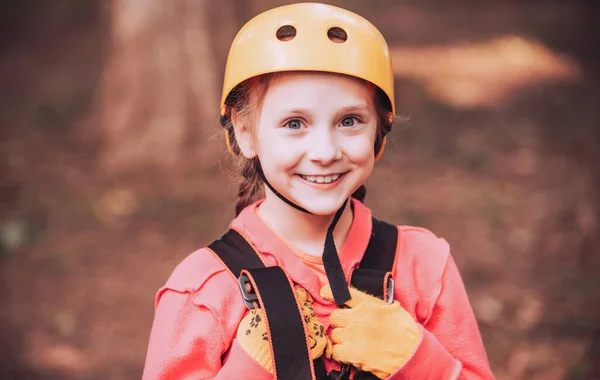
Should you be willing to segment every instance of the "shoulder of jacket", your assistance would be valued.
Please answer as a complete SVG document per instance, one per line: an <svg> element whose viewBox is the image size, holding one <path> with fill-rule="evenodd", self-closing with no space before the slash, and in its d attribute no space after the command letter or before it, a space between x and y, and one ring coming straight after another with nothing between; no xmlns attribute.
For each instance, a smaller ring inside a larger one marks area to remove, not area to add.
<svg viewBox="0 0 600 380"><path fill-rule="evenodd" d="M423 292L437 292L442 280L447 263L450 256L450 247L446 240L438 236L429 230L421 227L407 226L399 226L399 244L397 250L396 271L411 277L417 289Z"/></svg>
<svg viewBox="0 0 600 380"><path fill-rule="evenodd" d="M227 277L231 277L222 261L218 259L212 251L205 247L194 252L181 261L173 271L163 287L163 290L169 289L179 292L194 292L198 290L211 278L222 278L225 282Z"/></svg>
<svg viewBox="0 0 600 380"><path fill-rule="evenodd" d="M439 261L444 265L450 253L450 248L448 242L444 239L439 237L431 231L423 227L405 226L398 226L399 232L399 255L408 255L416 260Z"/></svg>
<svg viewBox="0 0 600 380"><path fill-rule="evenodd" d="M418 301L415 306L415 312L421 322L429 319L442 287L443 278L450 254L450 247L446 241L427 229L421 227L407 226L398 226L400 233L395 272L399 284L406 289L412 289L414 296Z"/></svg>
<svg viewBox="0 0 600 380"><path fill-rule="evenodd" d="M181 312L190 313L198 309L208 309L221 326L223 335L231 339L235 329L246 309L243 304L237 282L222 261L209 248L202 248L190 254L177 265L164 286L158 290L155 300L155 307L157 307L163 295L167 292L173 292L189 299L191 303L185 307L194 306Z"/></svg>

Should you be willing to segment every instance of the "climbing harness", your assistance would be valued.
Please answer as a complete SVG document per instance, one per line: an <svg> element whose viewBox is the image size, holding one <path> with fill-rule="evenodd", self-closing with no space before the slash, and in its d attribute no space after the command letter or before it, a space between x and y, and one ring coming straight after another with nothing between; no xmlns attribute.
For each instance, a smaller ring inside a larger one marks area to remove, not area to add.
<svg viewBox="0 0 600 380"><path fill-rule="evenodd" d="M219 239L207 246L223 263L238 283L244 305L249 309L260 308L264 310L269 340L272 348L276 380L341 380L348 379L352 370L351 366L343 365L339 371L334 370L327 374L322 358L311 361L302 318L290 278L280 266L266 266L253 246L241 233L234 229L230 229ZM394 299L394 281L391 273L395 265L398 236L397 227L372 217L372 230L370 240L359 266L352 271L350 283L355 288L392 303ZM357 372L354 379L377 379L371 373Z"/></svg>

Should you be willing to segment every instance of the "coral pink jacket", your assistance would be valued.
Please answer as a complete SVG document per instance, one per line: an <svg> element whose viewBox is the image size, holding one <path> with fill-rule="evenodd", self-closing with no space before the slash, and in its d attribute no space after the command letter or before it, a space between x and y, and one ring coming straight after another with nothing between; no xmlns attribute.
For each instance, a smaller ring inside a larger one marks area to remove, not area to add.
<svg viewBox="0 0 600 380"><path fill-rule="evenodd" d="M208 249L200 249L190 255L177 266L165 285L156 294L156 312L149 343L143 379L228 379L270 380L274 378L241 349L235 338L237 326L247 311L242 302L237 284L222 263ZM390 379L493 379L477 325L459 273L450 253L448 243L427 230L414 227L399 227L398 258L394 269L395 297L422 327L421 342L410 360L389 377ZM337 306L321 297L318 277L270 230L257 215L257 203L248 207L232 222L232 226L245 234L255 246L267 265L278 265L284 268L293 282L305 288L314 298L314 309L325 326L329 330L329 315ZM371 211L358 201L354 201L354 219L346 242L339 253L346 277L358 265L367 246L371 230ZM339 363L326 360L327 370L339 369Z"/></svg>

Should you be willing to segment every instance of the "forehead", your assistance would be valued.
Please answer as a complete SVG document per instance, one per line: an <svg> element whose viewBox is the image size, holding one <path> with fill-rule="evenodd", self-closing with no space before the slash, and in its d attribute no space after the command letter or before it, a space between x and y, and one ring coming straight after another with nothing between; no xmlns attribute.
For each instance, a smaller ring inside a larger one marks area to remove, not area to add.
<svg viewBox="0 0 600 380"><path fill-rule="evenodd" d="M285 72L276 74L273 78L267 90L263 104L263 108L284 109L291 107L313 108L317 107L322 108L326 106L335 107L359 106L357 105L371 106L374 94L374 87L367 82L357 78L341 74L318 72Z"/></svg>

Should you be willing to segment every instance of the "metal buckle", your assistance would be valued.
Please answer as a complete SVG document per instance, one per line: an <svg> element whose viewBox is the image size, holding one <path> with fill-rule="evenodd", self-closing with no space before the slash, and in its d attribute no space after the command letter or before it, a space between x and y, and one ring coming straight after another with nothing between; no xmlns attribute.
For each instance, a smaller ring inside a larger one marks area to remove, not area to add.
<svg viewBox="0 0 600 380"><path fill-rule="evenodd" d="M350 374L351 370L351 366L347 364L343 363L342 362L340 369L340 371L334 370L331 371L328 375L328 379L331 380L345 380L349 379Z"/></svg>
<svg viewBox="0 0 600 380"><path fill-rule="evenodd" d="M258 296L254 293L250 293L248 289L248 285L252 285L247 275L241 275L238 279L239 288L241 292L244 305L249 309L255 309L255 302L258 302Z"/></svg>
<svg viewBox="0 0 600 380"><path fill-rule="evenodd" d="M387 302L388 304L392 304L394 301L394 281L392 277L390 276L388 277L387 286Z"/></svg>

